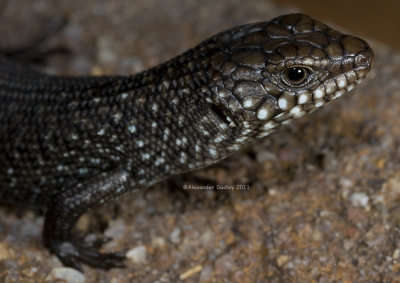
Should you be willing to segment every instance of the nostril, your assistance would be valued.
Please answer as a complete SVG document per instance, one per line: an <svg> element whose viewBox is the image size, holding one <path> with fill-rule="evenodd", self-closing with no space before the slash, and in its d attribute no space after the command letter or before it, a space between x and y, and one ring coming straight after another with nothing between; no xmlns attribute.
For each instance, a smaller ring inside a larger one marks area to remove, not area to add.
<svg viewBox="0 0 400 283"><path fill-rule="evenodd" d="M363 52L359 54L358 54L355 59L356 66L369 66L371 63L371 57L369 53L367 52Z"/></svg>
<svg viewBox="0 0 400 283"><path fill-rule="evenodd" d="M358 64L359 65L364 65L368 64L368 59L366 57L362 56L358 56L356 59L356 61Z"/></svg>

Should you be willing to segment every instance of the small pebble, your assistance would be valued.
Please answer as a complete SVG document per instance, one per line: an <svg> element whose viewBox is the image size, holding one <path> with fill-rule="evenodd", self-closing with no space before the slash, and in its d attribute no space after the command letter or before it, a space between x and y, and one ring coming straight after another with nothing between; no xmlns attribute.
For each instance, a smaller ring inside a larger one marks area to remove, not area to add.
<svg viewBox="0 0 400 283"><path fill-rule="evenodd" d="M222 256L216 260L215 265L216 272L222 275L226 275L236 267L235 260L233 256L229 254L227 254Z"/></svg>
<svg viewBox="0 0 400 283"><path fill-rule="evenodd" d="M175 227L177 228L174 228L172 232L170 233L169 238L171 242L175 244L179 244L181 241L181 229L179 227Z"/></svg>
<svg viewBox="0 0 400 283"><path fill-rule="evenodd" d="M396 249L393 253L392 257L394 258L392 259L397 259L395 260L399 259L400 255L400 250L398 249Z"/></svg>
<svg viewBox="0 0 400 283"><path fill-rule="evenodd" d="M136 264L142 264L146 262L147 254L147 250L145 246L141 245L142 246L138 246L128 251L126 254L127 259Z"/></svg>
<svg viewBox="0 0 400 283"><path fill-rule="evenodd" d="M353 206L358 207L363 207L363 208L367 207L369 201L369 197L364 193L355 193L350 196L350 201Z"/></svg>
<svg viewBox="0 0 400 283"><path fill-rule="evenodd" d="M0 242L0 261L3 260L9 259L11 256L8 249L8 245L5 244Z"/></svg>
<svg viewBox="0 0 400 283"><path fill-rule="evenodd" d="M256 159L258 163L262 163L271 160L276 160L276 154L269 151L263 150L264 151L260 151L256 156Z"/></svg>
<svg viewBox="0 0 400 283"><path fill-rule="evenodd" d="M343 188L348 189L354 186L354 182L352 180L345 178L341 178L339 181L340 186Z"/></svg>
<svg viewBox="0 0 400 283"><path fill-rule="evenodd" d="M152 246L156 248L161 248L165 247L165 242L164 238L160 237L156 237L152 239Z"/></svg>
<svg viewBox="0 0 400 283"><path fill-rule="evenodd" d="M126 227L125 222L122 220L112 220L109 225L104 234L104 235L113 239L120 239L125 235Z"/></svg>
<svg viewBox="0 0 400 283"><path fill-rule="evenodd" d="M281 267L287 263L290 259L291 258L287 255L282 255L278 257L276 261L279 268L280 267Z"/></svg>
<svg viewBox="0 0 400 283"><path fill-rule="evenodd" d="M213 270L212 266L208 265L202 269L202 270L199 277L199 282L210 282L211 278L212 278Z"/></svg>
<svg viewBox="0 0 400 283"><path fill-rule="evenodd" d="M53 268L50 273L46 278L46 282L57 282L76 283L84 283L86 279L84 274L74 269L66 267L56 267L58 268Z"/></svg>
<svg viewBox="0 0 400 283"><path fill-rule="evenodd" d="M191 268L180 275L179 278L182 280L184 280L188 278L193 276L199 272L202 271L202 267L201 265L197 265L192 268Z"/></svg>

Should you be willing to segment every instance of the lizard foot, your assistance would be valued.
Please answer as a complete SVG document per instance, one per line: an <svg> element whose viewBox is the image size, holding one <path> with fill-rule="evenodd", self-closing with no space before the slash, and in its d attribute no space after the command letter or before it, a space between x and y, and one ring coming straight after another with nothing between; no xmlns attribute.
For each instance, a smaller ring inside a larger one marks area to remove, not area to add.
<svg viewBox="0 0 400 283"><path fill-rule="evenodd" d="M104 269L110 269L115 267L120 268L125 267L124 262L126 257L125 252L107 253L100 253L98 250L99 247L110 240L110 238L104 237L90 241L81 241L77 240L73 241L66 241L50 240L47 244L53 254L54 253L64 265L82 271L81 262L92 267Z"/></svg>

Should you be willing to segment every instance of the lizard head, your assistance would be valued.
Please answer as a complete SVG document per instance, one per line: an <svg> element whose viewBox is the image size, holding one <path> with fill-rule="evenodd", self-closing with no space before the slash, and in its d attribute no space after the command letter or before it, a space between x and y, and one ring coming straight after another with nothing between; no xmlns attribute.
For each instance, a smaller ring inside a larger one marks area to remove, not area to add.
<svg viewBox="0 0 400 283"><path fill-rule="evenodd" d="M213 40L224 47L214 54L211 59L211 64L219 80L213 89L211 100L219 109L219 117L223 116L225 120L232 129L236 128L241 134L237 136L240 143L252 138L266 136L281 125L298 118L319 108L330 101L338 98L362 81L372 67L373 57L373 51L366 42L358 38L335 31L326 25L306 15L300 14L291 14L278 17L268 22L250 24L229 30L215 36Z"/></svg>

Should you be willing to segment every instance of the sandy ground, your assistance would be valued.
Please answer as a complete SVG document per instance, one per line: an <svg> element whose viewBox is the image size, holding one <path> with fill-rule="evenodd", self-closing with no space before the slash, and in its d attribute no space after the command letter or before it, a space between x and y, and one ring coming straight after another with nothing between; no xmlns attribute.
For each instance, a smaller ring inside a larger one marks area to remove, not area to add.
<svg viewBox="0 0 400 283"><path fill-rule="evenodd" d="M105 229L105 234L114 238L104 250L133 250L135 262L127 262L127 268L104 271L84 267L84 277L78 274L75 282L178 282L371 282L400 282L400 151L400 81L400 55L382 44L371 41L376 57L374 69L368 80L343 98L306 117L282 128L266 139L258 142L214 167L190 175L185 180L190 186L192 176L201 176L223 185L245 185L246 190L184 190L176 181L163 183L82 217L76 229L92 231ZM214 1L143 0L139 1L57 1L1 0L0 5L0 45L11 47L29 42L49 20L58 15L68 16L69 21L66 27L48 43L52 46L67 46L73 54L52 56L45 65L46 72L70 75L132 73L148 68L176 55L211 35L228 27L250 22L265 20L293 10L279 8L267 1ZM49 275L60 271L61 263L44 248L41 242L42 214L3 206L0 210L0 282L44 282Z"/></svg>

